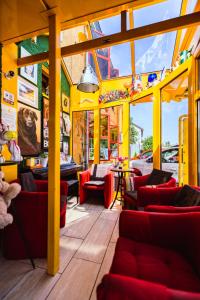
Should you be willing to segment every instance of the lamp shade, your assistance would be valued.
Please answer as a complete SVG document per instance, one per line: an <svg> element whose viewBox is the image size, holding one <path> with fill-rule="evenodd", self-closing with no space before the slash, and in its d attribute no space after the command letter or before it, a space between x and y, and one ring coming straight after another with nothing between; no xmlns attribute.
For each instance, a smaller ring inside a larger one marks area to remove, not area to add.
<svg viewBox="0 0 200 300"><path fill-rule="evenodd" d="M91 66L89 65L87 66L86 66L81 77L80 81L77 86L77 89L83 92L89 93L93 93L97 91L99 88L99 84L96 76Z"/></svg>

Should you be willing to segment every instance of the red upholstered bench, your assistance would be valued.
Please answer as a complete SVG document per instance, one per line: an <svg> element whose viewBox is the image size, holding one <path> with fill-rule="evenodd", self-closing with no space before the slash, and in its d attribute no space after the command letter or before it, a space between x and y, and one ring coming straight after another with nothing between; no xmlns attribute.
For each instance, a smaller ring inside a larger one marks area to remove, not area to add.
<svg viewBox="0 0 200 300"><path fill-rule="evenodd" d="M109 274L105 275L97 290L98 300L117 300L121 299L148 300L162 299L173 300L185 300L200 299L200 225L200 213L169 214L165 214L131 211L123 211L120 216L119 231L120 236L117 243L112 265Z"/></svg>

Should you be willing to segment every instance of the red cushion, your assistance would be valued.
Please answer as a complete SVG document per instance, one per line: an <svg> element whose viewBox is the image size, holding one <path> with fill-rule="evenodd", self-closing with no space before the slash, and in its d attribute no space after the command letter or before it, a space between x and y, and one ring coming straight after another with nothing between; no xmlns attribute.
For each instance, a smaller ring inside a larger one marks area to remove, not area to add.
<svg viewBox="0 0 200 300"><path fill-rule="evenodd" d="M86 190L104 190L104 185L92 185L86 184L82 187Z"/></svg>
<svg viewBox="0 0 200 300"><path fill-rule="evenodd" d="M118 240L112 266L111 269L111 273L119 274L137 278L157 283L163 284L170 288L180 290L191 291L196 292L200 292L200 280L194 272L191 266L183 256L177 252L172 250L134 241L126 238L120 237Z"/></svg>

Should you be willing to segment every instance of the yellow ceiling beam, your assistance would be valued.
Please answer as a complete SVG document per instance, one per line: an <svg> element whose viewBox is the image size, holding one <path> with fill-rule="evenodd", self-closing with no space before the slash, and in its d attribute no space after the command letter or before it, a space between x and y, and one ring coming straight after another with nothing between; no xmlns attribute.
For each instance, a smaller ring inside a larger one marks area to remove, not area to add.
<svg viewBox="0 0 200 300"><path fill-rule="evenodd" d="M185 16L181 16L171 19L148 25L128 30L122 33L122 32L98 38L93 40L87 41L77 44L64 47L61 48L61 54L63 57L78 54L92 50L106 47L135 40L142 39L151 36L189 27L195 26L200 24L200 12L196 12ZM48 52L38 54L27 57L19 58L17 62L18 67L23 67L23 66L42 62L48 60Z"/></svg>
<svg viewBox="0 0 200 300"><path fill-rule="evenodd" d="M172 61L172 65L174 65L178 55L179 51L181 38L182 34L182 30L178 30L175 43L174 51ZM182 3L181 11L180 15L182 16L186 14L186 11L189 0L183 0Z"/></svg>

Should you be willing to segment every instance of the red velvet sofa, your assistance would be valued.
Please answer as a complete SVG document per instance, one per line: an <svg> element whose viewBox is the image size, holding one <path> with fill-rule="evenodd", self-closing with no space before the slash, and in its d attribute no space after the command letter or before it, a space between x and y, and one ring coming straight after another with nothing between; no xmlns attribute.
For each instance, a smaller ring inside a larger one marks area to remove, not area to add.
<svg viewBox="0 0 200 300"><path fill-rule="evenodd" d="M110 273L104 276L102 281L97 290L97 300L162 300L200 300L200 222L200 213L168 214L131 211L122 211L119 223L119 235L111 268Z"/></svg>
<svg viewBox="0 0 200 300"><path fill-rule="evenodd" d="M182 187L175 187L173 188L167 188L152 189L149 193L149 197L151 205L147 205L144 209L145 211L158 212L172 213L185 212L191 212L200 211L200 206L190 206L178 207L173 206L177 193L181 190ZM200 187L196 186L192 187L196 189L200 192Z"/></svg>
<svg viewBox="0 0 200 300"><path fill-rule="evenodd" d="M123 195L124 201L124 207L125 209L131 207L135 209L139 207L145 207L146 205L154 203L154 199L151 195L155 190L159 190L161 188L165 188L165 189L173 187L176 187L176 179L172 177L168 182L161 184L155 186L157 187L150 187L145 185L147 185L147 181L150 175L150 174L142 176L134 177L134 189L137 193L136 197L130 195L124 191L124 197Z"/></svg>
<svg viewBox="0 0 200 300"><path fill-rule="evenodd" d="M40 180L35 180L37 188L37 192L31 192L21 191L19 195L13 200L14 209L13 211L12 205L9 209L9 211L12 215L14 213L14 222L10 225L5 228L3 234L3 252L4 256L8 259L23 259L28 257L25 247L25 245L22 239L21 230L25 238L28 249L32 258L42 258L47 256L47 243L48 209L48 181ZM61 184L60 192L61 196L60 217L60 227L65 227L66 205L67 192L68 188L67 183L63 181ZM17 216L18 221L19 219L19 225L15 217ZM17 215L15 216L15 210Z"/></svg>
<svg viewBox="0 0 200 300"><path fill-rule="evenodd" d="M108 173L104 178L104 184L102 185L87 185L85 184L86 182L91 180L91 175L90 170L86 170L86 171L80 173L80 204L82 204L86 201L90 194L98 198L99 197L104 199L104 204L105 208L109 208L113 200L113 190L114 190L113 186L114 182L114 178L112 173Z"/></svg>

